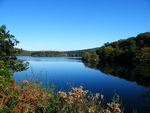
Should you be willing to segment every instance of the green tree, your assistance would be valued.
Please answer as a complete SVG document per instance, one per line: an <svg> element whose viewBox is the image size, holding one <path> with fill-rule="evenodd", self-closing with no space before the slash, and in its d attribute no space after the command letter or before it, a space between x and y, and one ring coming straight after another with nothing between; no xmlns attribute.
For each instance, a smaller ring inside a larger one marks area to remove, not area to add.
<svg viewBox="0 0 150 113"><path fill-rule="evenodd" d="M135 53L135 57L132 59L135 61L139 63L139 62L142 63L149 63L150 61L150 47L145 47L147 48L142 48Z"/></svg>
<svg viewBox="0 0 150 113"><path fill-rule="evenodd" d="M135 39L140 50L141 47L142 48L146 47L150 47L150 32L144 32L146 33L142 33L137 36L136 39Z"/></svg>
<svg viewBox="0 0 150 113"><path fill-rule="evenodd" d="M84 56L83 54L83 59L87 61L95 61L93 62L98 61L99 61L99 56L97 55L95 50L92 50L88 52L85 52Z"/></svg>
<svg viewBox="0 0 150 113"><path fill-rule="evenodd" d="M96 52L98 55L100 60L103 60L105 56L103 55L105 55L104 52L104 46L100 47Z"/></svg>
<svg viewBox="0 0 150 113"><path fill-rule="evenodd" d="M90 56L93 62L94 61L99 61L99 57L93 49L91 52L90 50Z"/></svg>
<svg viewBox="0 0 150 113"><path fill-rule="evenodd" d="M135 42L134 37L130 38L130 39L128 43L129 43L129 50L130 52L134 52L136 49L136 40Z"/></svg>
<svg viewBox="0 0 150 113"><path fill-rule="evenodd" d="M12 73L17 71L21 71L27 69L28 63L27 61L27 63L23 63L23 61L18 61L16 56L23 51L22 50L22 49L15 48L14 46L16 46L19 42L13 35L9 34L9 31L6 31L6 26L4 25L3 24L0 28L0 60L3 61L4 65L5 68L9 69Z"/></svg>
<svg viewBox="0 0 150 113"><path fill-rule="evenodd" d="M89 52L85 52L84 56L83 54L83 59L88 61L90 57L90 56Z"/></svg>
<svg viewBox="0 0 150 113"><path fill-rule="evenodd" d="M108 42L103 45L106 47L110 45L111 44Z"/></svg>

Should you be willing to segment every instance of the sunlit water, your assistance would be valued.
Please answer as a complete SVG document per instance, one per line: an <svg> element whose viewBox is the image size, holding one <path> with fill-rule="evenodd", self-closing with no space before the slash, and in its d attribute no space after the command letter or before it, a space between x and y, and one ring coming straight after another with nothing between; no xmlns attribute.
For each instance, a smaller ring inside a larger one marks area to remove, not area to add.
<svg viewBox="0 0 150 113"><path fill-rule="evenodd" d="M33 75L30 73L41 75L41 81L46 80L46 76L47 74L50 81L51 81L55 80L58 84L57 85L58 90L62 89L63 90L67 90L67 83L69 83L69 81L74 84L74 87L78 87L81 85L83 86L83 90L88 90L93 93L99 93L104 94L104 98L106 102L111 102L111 100L114 95L115 92L119 95L126 113L131 113L134 107L138 112L139 113L149 112L147 107L147 104L145 100L141 98L142 93L146 93L144 91L147 89L149 90L149 88L145 88L145 87L137 85L137 83L135 82L130 82L120 78L109 75L107 75L97 70L85 67L85 65L83 64L81 59L77 58L63 57L25 57L21 56L17 59L21 59L29 62L30 64L29 69L25 71L15 73L13 77L17 80L21 79L25 79L28 77L25 75Z"/></svg>

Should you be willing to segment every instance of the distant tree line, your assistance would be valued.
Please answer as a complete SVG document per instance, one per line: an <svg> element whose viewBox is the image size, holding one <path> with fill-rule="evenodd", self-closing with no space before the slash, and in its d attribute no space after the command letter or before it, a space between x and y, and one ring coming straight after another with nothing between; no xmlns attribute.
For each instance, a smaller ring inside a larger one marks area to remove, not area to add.
<svg viewBox="0 0 150 113"><path fill-rule="evenodd" d="M90 51L90 49L85 49L87 50L83 50L69 51L62 52L54 51L23 51L23 52L18 55L20 56L26 56L41 57L83 57L84 53L88 51Z"/></svg>
<svg viewBox="0 0 150 113"><path fill-rule="evenodd" d="M121 40L123 39L110 43L106 43L101 47L97 49L94 49L90 51L86 52L85 53L83 56L83 60L86 61L98 61L103 62L101 61L114 62L123 62L127 63L128 62L145 63L150 62L150 32L145 32L147 33L142 33L135 37L131 37L127 39Z"/></svg>
<svg viewBox="0 0 150 113"><path fill-rule="evenodd" d="M29 51L23 50L22 52L17 55L20 56L31 56L31 54L35 51Z"/></svg>

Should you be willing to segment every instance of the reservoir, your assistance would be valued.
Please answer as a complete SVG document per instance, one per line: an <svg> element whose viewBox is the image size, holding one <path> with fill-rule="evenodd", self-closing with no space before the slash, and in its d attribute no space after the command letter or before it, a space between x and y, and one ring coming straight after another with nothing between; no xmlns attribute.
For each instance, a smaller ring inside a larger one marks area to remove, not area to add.
<svg viewBox="0 0 150 113"><path fill-rule="evenodd" d="M132 113L135 109L139 113L146 113L150 112L150 87L148 83L142 84L137 81L130 81L130 79L124 79L127 77L119 77L119 75L109 74L113 72L111 68L105 68L102 66L98 66L102 69L105 69L105 72L100 70L95 66L87 66L90 64L87 64L83 63L81 57L34 57L22 56L18 56L17 58L22 60L27 61L30 63L29 68L28 70L14 73L14 77L17 81L18 82L20 78L22 80L29 79L29 75L36 75L35 80L37 78L36 76L40 76L40 81L45 82L46 82L46 77L47 75L50 82L50 83L55 81L56 84L57 82L57 89L67 91L68 85L66 85L70 83L75 87L83 86L83 90L88 90L94 94L99 93L104 95L105 103L110 102L114 95L119 95L122 105L125 109L124 113ZM139 77L138 80L140 79Z"/></svg>

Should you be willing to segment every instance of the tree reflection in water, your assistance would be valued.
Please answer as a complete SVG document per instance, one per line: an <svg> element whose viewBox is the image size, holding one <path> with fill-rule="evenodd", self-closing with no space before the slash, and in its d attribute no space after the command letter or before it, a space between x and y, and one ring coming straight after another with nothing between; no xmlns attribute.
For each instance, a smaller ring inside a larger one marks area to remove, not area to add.
<svg viewBox="0 0 150 113"><path fill-rule="evenodd" d="M119 78L127 80L127 81L136 82L138 85L146 87L143 90L143 92L141 92L137 90L137 92L138 98L142 99L145 104L146 101L146 108L149 108L146 111L148 110L149 113L150 109L150 64L116 64L105 62L100 62L102 63L97 62L93 62L89 63L90 62L84 62L84 65L87 67L94 69L99 70L103 73L117 77L119 77Z"/></svg>
<svg viewBox="0 0 150 113"><path fill-rule="evenodd" d="M146 106L150 111L150 89L146 88L148 89L144 89L142 93L138 92L138 97L142 99L144 101L145 101L147 106Z"/></svg>
<svg viewBox="0 0 150 113"><path fill-rule="evenodd" d="M102 63L96 62L84 62L84 65L87 67L92 68L98 70L99 70L103 73L107 74L107 75L109 74L113 76L118 77L122 79L124 79L128 81L135 82L139 85L149 88L150 86L150 64L137 64L139 65L135 64L117 64L105 62L100 62Z"/></svg>

